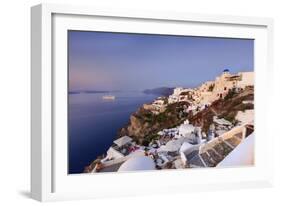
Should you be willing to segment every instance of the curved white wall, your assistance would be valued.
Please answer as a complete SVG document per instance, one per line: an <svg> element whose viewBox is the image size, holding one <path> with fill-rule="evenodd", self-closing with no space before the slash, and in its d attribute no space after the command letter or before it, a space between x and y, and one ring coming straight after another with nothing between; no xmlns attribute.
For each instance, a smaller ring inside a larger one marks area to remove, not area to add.
<svg viewBox="0 0 281 206"><path fill-rule="evenodd" d="M240 166L253 165L254 163L254 133L251 134L251 135L246 138L224 159L217 165L217 167Z"/></svg>

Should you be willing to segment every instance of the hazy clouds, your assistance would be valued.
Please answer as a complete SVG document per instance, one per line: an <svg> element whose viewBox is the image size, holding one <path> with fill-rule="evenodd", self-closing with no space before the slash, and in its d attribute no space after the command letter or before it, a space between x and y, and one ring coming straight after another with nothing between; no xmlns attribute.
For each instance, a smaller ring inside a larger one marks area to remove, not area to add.
<svg viewBox="0 0 281 206"><path fill-rule="evenodd" d="M99 90L139 90L164 86L195 86L206 80L212 80L216 76L221 73L223 69L227 68L234 73L241 71L248 71L253 70L254 54L253 55L254 40L211 38L176 36L152 35L92 32L69 31L69 80L70 90L90 89Z"/></svg>

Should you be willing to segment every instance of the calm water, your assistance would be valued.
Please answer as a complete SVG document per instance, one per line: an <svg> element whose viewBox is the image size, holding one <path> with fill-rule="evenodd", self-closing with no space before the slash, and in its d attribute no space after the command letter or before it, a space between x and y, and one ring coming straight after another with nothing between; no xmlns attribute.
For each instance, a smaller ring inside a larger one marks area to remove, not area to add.
<svg viewBox="0 0 281 206"><path fill-rule="evenodd" d="M69 172L70 174L83 172L85 166L89 165L98 155L105 154L107 150L117 135L118 130L128 123L130 115L134 112L144 103L150 102L157 97L154 95L149 95L139 92L116 92L110 94L115 96L116 100L103 100L102 97L107 94L75 94L69 95Z"/></svg>

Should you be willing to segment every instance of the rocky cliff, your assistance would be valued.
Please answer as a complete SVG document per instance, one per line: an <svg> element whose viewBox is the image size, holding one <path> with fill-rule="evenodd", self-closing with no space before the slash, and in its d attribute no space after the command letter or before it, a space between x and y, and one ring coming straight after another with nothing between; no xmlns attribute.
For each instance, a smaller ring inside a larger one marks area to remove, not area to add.
<svg viewBox="0 0 281 206"><path fill-rule="evenodd" d="M190 105L186 102L178 102L168 105L166 111L156 115L142 107L138 109L135 113L130 116L130 120L128 125L120 130L118 137L122 136L127 135L133 138L137 143L145 145L153 139L157 137L157 133L162 130L166 128L170 128L178 126L182 123L187 119L189 119L190 123L196 126L202 127L202 131L207 132L210 126L213 122L213 117L216 116L219 118L224 118L229 121L235 124L235 117L238 111L243 111L247 109L253 109L254 105L250 103L242 103L245 101L254 100L254 90L251 86L239 92L230 91L228 95L224 98L213 102L210 106L199 112L194 115L191 113L184 113L185 109Z"/></svg>
<svg viewBox="0 0 281 206"><path fill-rule="evenodd" d="M178 103L169 104L164 112L156 115L149 111L144 109L143 107L139 108L137 112L131 115L129 124L125 127L120 130L119 137L127 135L135 139L139 143L144 144L150 141L157 136L157 132L161 131L162 129L174 127L180 124L187 118L187 114L183 111L190 105L186 102L176 102Z"/></svg>

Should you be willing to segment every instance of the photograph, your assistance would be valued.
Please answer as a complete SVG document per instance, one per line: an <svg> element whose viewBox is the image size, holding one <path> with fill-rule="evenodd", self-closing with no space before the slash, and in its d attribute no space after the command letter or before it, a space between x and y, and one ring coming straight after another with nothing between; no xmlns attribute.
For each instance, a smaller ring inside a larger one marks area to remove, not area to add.
<svg viewBox="0 0 281 206"><path fill-rule="evenodd" d="M67 116L68 124L68 174L104 173L121 172L137 172L159 170L211 168L248 167L255 165L254 106L255 87L254 80L254 39L160 34L73 30L67 30L68 92Z"/></svg>

